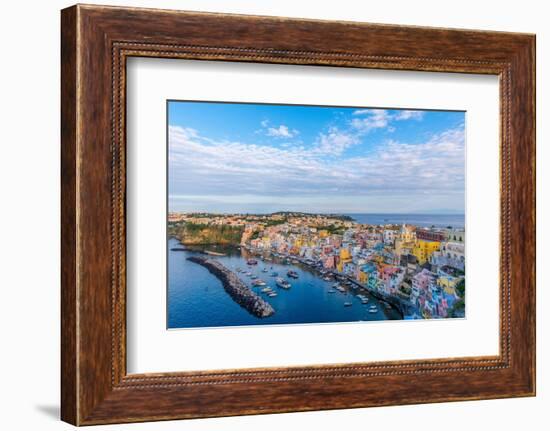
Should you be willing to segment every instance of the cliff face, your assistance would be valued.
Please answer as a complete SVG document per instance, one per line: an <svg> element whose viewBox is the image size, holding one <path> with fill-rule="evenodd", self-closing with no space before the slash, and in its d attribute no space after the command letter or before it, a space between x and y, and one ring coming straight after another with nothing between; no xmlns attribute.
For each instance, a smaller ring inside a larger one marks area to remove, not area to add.
<svg viewBox="0 0 550 431"><path fill-rule="evenodd" d="M169 234L178 238L183 245L206 245L210 244L231 245L239 245L240 243L244 228L239 226L215 225L197 225L188 223L180 227L169 229Z"/></svg>

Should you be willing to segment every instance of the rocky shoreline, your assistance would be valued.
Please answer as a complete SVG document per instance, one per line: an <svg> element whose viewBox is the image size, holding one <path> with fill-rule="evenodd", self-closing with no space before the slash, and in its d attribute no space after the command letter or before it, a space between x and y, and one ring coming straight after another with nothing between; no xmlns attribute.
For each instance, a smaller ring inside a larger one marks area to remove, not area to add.
<svg viewBox="0 0 550 431"><path fill-rule="evenodd" d="M272 306L254 292L239 279L237 275L224 266L223 264L216 260L203 257L193 256L186 259L192 262L196 263L205 267L221 281L225 290L231 297L234 301L244 308L251 314L257 317L262 318L268 317L274 314L275 312Z"/></svg>

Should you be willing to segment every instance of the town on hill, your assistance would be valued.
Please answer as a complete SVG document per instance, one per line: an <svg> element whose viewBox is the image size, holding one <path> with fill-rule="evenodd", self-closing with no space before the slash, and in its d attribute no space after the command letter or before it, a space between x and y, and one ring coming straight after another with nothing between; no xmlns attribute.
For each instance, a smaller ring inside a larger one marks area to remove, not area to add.
<svg viewBox="0 0 550 431"><path fill-rule="evenodd" d="M250 251L265 256L271 254L299 259L303 263L327 273L347 277L370 291L394 303L401 304L410 312L404 318L460 318L465 316L465 229L449 227L422 227L409 224L360 224L347 215L294 212L279 212L268 214L228 214L171 212L168 216L168 236L177 238L183 245L211 245L215 244L244 247Z"/></svg>

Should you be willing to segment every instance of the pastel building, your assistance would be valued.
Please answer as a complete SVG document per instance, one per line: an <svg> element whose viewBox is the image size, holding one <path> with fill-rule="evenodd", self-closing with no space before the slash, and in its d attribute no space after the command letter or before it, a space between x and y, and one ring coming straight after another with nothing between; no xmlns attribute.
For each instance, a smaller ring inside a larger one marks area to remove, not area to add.
<svg viewBox="0 0 550 431"><path fill-rule="evenodd" d="M418 264L422 265L423 264L430 260L431 256L434 252L439 250L441 244L439 241L435 241L422 239L418 239L412 250L412 254L417 258Z"/></svg>

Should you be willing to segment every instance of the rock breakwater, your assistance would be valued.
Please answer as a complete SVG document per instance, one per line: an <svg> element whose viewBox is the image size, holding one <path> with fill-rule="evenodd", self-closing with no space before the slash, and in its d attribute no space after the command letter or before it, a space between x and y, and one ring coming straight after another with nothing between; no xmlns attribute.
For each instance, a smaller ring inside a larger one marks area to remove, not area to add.
<svg viewBox="0 0 550 431"><path fill-rule="evenodd" d="M262 318L269 317L275 313L273 307L250 289L247 285L240 280L238 276L227 268L220 262L216 260L203 257L193 256L186 259L192 262L199 264L207 269L221 281L225 291L230 295L232 299L251 314L257 317Z"/></svg>

